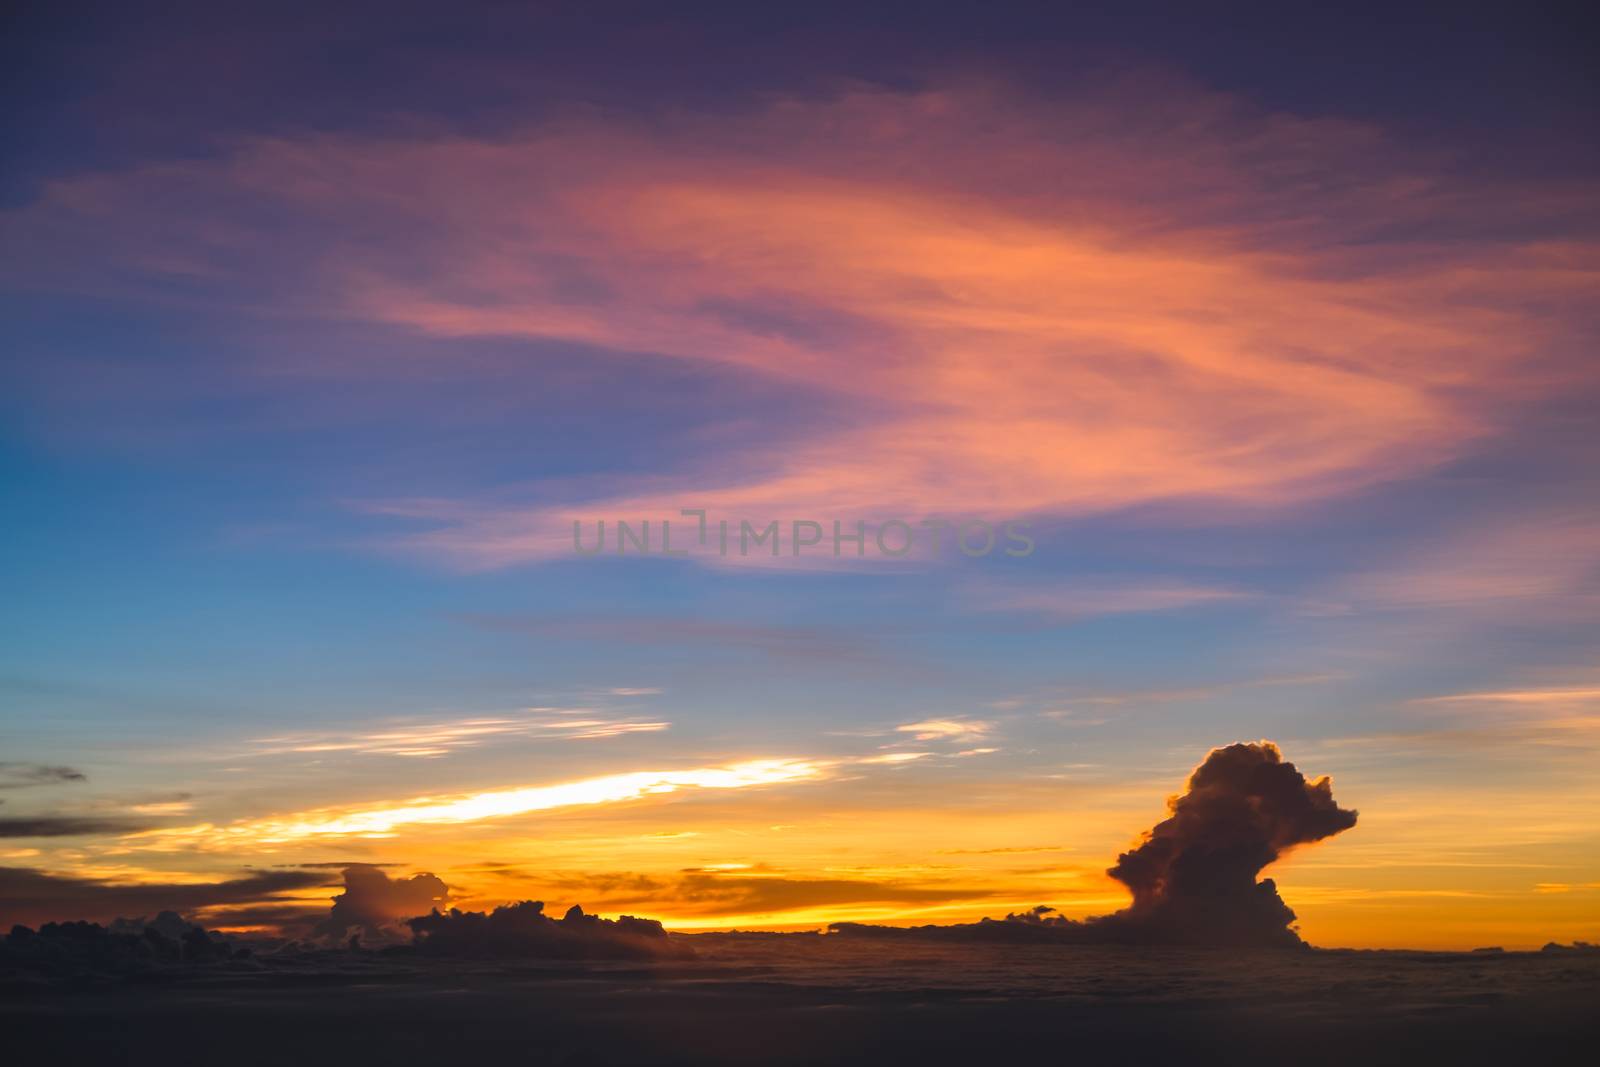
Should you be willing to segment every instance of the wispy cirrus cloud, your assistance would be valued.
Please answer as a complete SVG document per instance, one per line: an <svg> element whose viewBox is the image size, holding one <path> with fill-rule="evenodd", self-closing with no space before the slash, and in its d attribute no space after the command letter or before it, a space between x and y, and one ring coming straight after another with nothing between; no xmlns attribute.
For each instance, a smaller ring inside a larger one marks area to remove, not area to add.
<svg viewBox="0 0 1600 1067"><path fill-rule="evenodd" d="M588 740L662 731L671 728L668 721L612 717L593 709L527 709L532 712L565 712L561 714L523 714L516 717L481 717L433 722L395 724L384 728L360 732L313 732L279 735L253 739L253 755L345 753L422 758L436 757L489 742L517 738Z"/></svg>
<svg viewBox="0 0 1600 1067"><path fill-rule="evenodd" d="M1468 692L1423 698L1411 702L1415 708L1445 714L1452 730L1476 730L1480 733L1537 742L1585 746L1600 743L1600 685L1585 684Z"/></svg>
<svg viewBox="0 0 1600 1067"><path fill-rule="evenodd" d="M856 761L866 765L901 765L928 758L936 754L929 751L896 751L863 758Z"/></svg>
<svg viewBox="0 0 1600 1067"><path fill-rule="evenodd" d="M726 447L631 482L622 471L584 496L372 502L376 511L426 520L432 528L393 541L474 568L567 555L572 520L599 515L674 516L686 505L737 518L1078 514L1159 501L1221 500L1267 506L1328 496L1439 464L1493 431L1507 408L1573 380L1575 321L1600 272L1594 241L1560 222L1583 202L1577 189L1505 189L1448 180L1368 126L1261 114L1227 97L1161 86L1162 108L1144 107L1152 91L1134 81L1098 96L1045 102L983 86L782 100L746 115L684 113L647 122L577 115L495 139L327 136L246 141L215 157L61 181L2 223L32 286L67 285L239 306L270 298L277 314L323 315L440 338L525 338L670 359L803 386L842 413L823 429L811 410L751 427L732 462ZM1516 240L1477 224L1511 204L1527 223ZM384 363L363 356L341 370L381 378Z"/></svg>
<svg viewBox="0 0 1600 1067"><path fill-rule="evenodd" d="M1504 761L1525 761L1549 781L1576 768L1586 768L1600 744L1600 686L1587 681L1566 684L1477 690L1412 698L1395 707L1385 730L1326 738L1314 743L1333 749L1379 750L1456 748L1490 753Z"/></svg>
<svg viewBox="0 0 1600 1067"><path fill-rule="evenodd" d="M1201 702L1245 691L1267 688L1293 688L1319 686L1341 679L1343 675L1336 672L1262 676L1163 688L1141 688L1122 690L1096 689L1072 686L1051 687L994 702L991 706L1008 711L1025 711L1049 717L1068 716L1081 707L1107 711L1120 708Z"/></svg>
<svg viewBox="0 0 1600 1067"><path fill-rule="evenodd" d="M1328 590L1327 603L1315 609L1332 613L1355 611L1447 610L1508 619L1533 614L1548 618L1553 614L1591 613L1600 600L1600 515L1585 505L1547 505L1518 511L1510 516L1489 518L1462 529L1449 530L1387 563L1356 573Z"/></svg>
<svg viewBox="0 0 1600 1067"><path fill-rule="evenodd" d="M1064 581L1010 585L993 583L969 589L966 600L975 610L1018 614L1059 622L1065 622L1107 615L1168 612L1203 606L1239 603L1262 599L1260 595L1233 586L1197 583L1178 579L1116 579L1098 575L1087 575Z"/></svg>
<svg viewBox="0 0 1600 1067"><path fill-rule="evenodd" d="M916 741L973 741L987 736L994 729L994 724L988 721L963 718L936 718L895 726L896 732L910 735Z"/></svg>
<svg viewBox="0 0 1600 1067"><path fill-rule="evenodd" d="M1526 706L1534 708L1600 706L1600 686L1580 685L1458 693L1444 696L1421 698L1415 703L1431 704L1494 705Z"/></svg>

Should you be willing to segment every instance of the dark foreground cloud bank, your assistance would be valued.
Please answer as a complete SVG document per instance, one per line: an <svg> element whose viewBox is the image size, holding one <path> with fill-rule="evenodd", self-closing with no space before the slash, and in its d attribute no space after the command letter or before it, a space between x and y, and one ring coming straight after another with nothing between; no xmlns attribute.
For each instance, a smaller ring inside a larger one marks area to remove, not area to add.
<svg viewBox="0 0 1600 1067"><path fill-rule="evenodd" d="M1260 871L1290 849L1335 835L1355 825L1358 813L1337 806L1327 777L1309 781L1270 741L1214 749L1191 776L1185 793L1169 801L1170 816L1148 831L1140 845L1122 854L1108 873L1133 893L1131 906L1112 914L1079 922L1050 914L1049 908L973 924L902 929L849 923L833 924L833 931L851 936L926 937L955 940L1000 940L1256 947L1296 947L1304 945L1292 926L1295 917L1270 878L1256 882Z"/></svg>
<svg viewBox="0 0 1600 1067"><path fill-rule="evenodd" d="M574 904L559 921L544 914L542 901L525 901L495 909L491 913L451 911L447 914L436 912L407 921L416 938L416 948L424 954L463 957L534 957L564 959L690 958L695 954L687 945L668 934L659 921L624 915L613 921L584 913L582 908Z"/></svg>
<svg viewBox="0 0 1600 1067"><path fill-rule="evenodd" d="M625 916L612 921L588 914L575 904L558 920L545 915L543 901L522 901L485 913L439 908L451 900L450 888L434 874L425 872L408 877L392 877L376 867L363 864L344 867L344 891L335 897L330 914L312 929L313 936L327 942L353 937L368 944L410 939L416 951L427 955L480 958L534 957L564 959L628 959L688 957L693 954L682 942L672 938L658 921Z"/></svg>

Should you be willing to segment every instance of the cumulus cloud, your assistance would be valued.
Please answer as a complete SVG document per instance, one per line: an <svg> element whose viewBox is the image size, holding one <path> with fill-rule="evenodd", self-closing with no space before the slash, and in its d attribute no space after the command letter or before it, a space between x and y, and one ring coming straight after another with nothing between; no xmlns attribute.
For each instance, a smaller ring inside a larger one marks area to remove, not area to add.
<svg viewBox="0 0 1600 1067"><path fill-rule="evenodd" d="M1310 781L1268 741L1215 749L1189 779L1187 792L1169 802L1171 816L1150 830L1139 846L1121 855L1108 874L1128 887L1135 897L1129 909L1105 920L1158 940L1239 943L1298 942L1290 926L1295 916L1279 896L1271 879L1255 882L1260 871L1289 849L1337 834L1356 825L1357 813L1337 806L1327 777Z"/></svg>
<svg viewBox="0 0 1600 1067"><path fill-rule="evenodd" d="M540 956L545 958L610 959L693 957L693 951L667 933L659 922L625 915L613 921L588 914L574 904L559 921L545 916L543 901L525 901L495 909L491 913L451 911L446 915L435 911L408 921L420 952L435 955L482 957Z"/></svg>
<svg viewBox="0 0 1600 1067"><path fill-rule="evenodd" d="M1255 880L1261 870L1292 848L1327 838L1355 825L1358 813L1337 806L1327 777L1309 781L1269 740L1216 748L1191 775L1185 793L1169 800L1170 816L1148 831L1139 845L1122 854L1107 873L1130 889L1134 901L1120 912L1079 922L1055 914L1046 906L999 921L908 930L835 923L836 931L857 936L927 936L957 940L1049 940L1090 943L1145 943L1256 947L1291 947L1303 944L1292 926L1296 916L1279 895L1272 879Z"/></svg>
<svg viewBox="0 0 1600 1067"><path fill-rule="evenodd" d="M343 869L344 891L335 897L330 914L313 929L315 934L341 939L356 930L368 937L388 935L399 921L431 912L451 900L449 887L438 877L430 873L420 873L407 878L392 878L382 870L370 865L350 865Z"/></svg>

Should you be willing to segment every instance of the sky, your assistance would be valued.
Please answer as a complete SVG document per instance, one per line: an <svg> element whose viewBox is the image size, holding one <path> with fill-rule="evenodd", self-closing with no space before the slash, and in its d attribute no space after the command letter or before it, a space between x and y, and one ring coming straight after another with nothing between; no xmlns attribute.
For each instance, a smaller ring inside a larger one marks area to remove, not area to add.
<svg viewBox="0 0 1600 1067"><path fill-rule="evenodd" d="M152 9L23 4L7 16L0 238L0 867L7 886L44 886L78 917L111 918L169 893L219 928L274 929L324 915L346 863L436 874L463 908L527 898L658 917L677 930L962 921L1048 904L1075 918L1122 908L1128 892L1105 874L1214 746L1266 738L1361 815L1346 834L1290 853L1269 870L1312 944L1363 947L1521 947L1600 936L1600 407L1594 69L1583 27L1558 7L1291 12L1263 4L1197 15L1178 5L813 5L783 13L750 5L162 5Z"/></svg>

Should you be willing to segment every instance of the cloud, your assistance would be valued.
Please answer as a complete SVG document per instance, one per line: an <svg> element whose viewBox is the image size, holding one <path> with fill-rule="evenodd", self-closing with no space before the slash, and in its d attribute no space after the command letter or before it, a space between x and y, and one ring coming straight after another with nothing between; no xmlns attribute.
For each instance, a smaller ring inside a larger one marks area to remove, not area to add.
<svg viewBox="0 0 1600 1067"><path fill-rule="evenodd" d="M398 803L320 809L256 819L244 819L223 825L203 824L146 831L124 839L127 846L154 849L200 848L229 850L244 847L275 847L286 843L318 839L391 837L401 826L458 825L568 807L621 803L692 789L725 790L818 780L826 773L826 763L797 759L760 759L713 767L628 772L568 782L456 795L419 797Z"/></svg>
<svg viewBox="0 0 1600 1067"><path fill-rule="evenodd" d="M911 734L915 740L922 741L936 740L969 741L984 738L993 727L992 723L981 720L963 719L931 719L896 726L895 731Z"/></svg>
<svg viewBox="0 0 1600 1067"><path fill-rule="evenodd" d="M918 905L980 899L995 895L993 890L966 886L923 885L862 879L823 879L764 874L750 874L703 871L689 872L667 890L666 896L698 914L707 916L767 914L848 904L899 904Z"/></svg>
<svg viewBox="0 0 1600 1067"><path fill-rule="evenodd" d="M606 738L644 732L659 732L670 728L670 722L608 717L596 709L539 709L529 709L517 717L483 717L428 723L396 723L386 728L359 732L326 732L271 736L253 740L256 755L353 753L360 755L382 755L412 758L434 758L490 742L502 742L511 738L567 739L580 740Z"/></svg>
<svg viewBox="0 0 1600 1067"><path fill-rule="evenodd" d="M1600 601L1600 515L1589 509L1568 506L1530 508L1506 518L1487 519L1440 535L1390 563L1362 571L1327 589L1321 612L1426 610L1481 614L1499 620L1533 617L1547 620L1559 614L1586 620Z"/></svg>
<svg viewBox="0 0 1600 1067"><path fill-rule="evenodd" d="M948 849L940 850L940 854L947 855L987 855L1054 852L1064 851L1063 846L1057 845L1046 845L1042 846L1017 846L974 849Z"/></svg>
<svg viewBox="0 0 1600 1067"><path fill-rule="evenodd" d="M190 913L215 906L255 904L282 899L295 891L327 884L326 874L300 870L254 871L240 878L220 882L124 883L103 879L67 877L29 868L0 867L0 925L76 920L108 921L118 916L152 914L166 909Z"/></svg>
<svg viewBox="0 0 1600 1067"><path fill-rule="evenodd" d="M1289 929L1295 915L1281 900L1271 879L1256 883L1257 874L1291 848L1326 838L1355 826L1357 813L1337 806L1327 777L1309 782L1292 763L1284 762L1275 744L1236 744L1214 750L1190 777L1186 793L1170 801L1171 816L1153 828L1139 846L1121 855L1108 874L1128 887L1134 896L1130 908L1099 922L1117 924L1142 937L1169 942L1206 941L1228 944L1297 943L1298 937Z"/></svg>
<svg viewBox="0 0 1600 1067"><path fill-rule="evenodd" d="M1585 685L1506 690L1466 693L1420 699L1415 703L1452 704L1477 704L1506 705L1537 708L1551 707L1557 709L1590 707L1600 702L1600 687Z"/></svg>
<svg viewBox="0 0 1600 1067"><path fill-rule="evenodd" d="M1113 709L1170 703L1189 703L1209 700L1235 692L1260 688L1313 686L1327 683L1343 677L1337 673L1314 673L1241 679L1187 686L1179 688L1087 691L1074 687L1051 687L997 702L993 706L1011 710L1031 708L1044 717L1057 718L1070 716L1075 707Z"/></svg>
<svg viewBox="0 0 1600 1067"><path fill-rule="evenodd" d="M0 789L13 790L48 785L78 783L84 782L88 779L81 771L67 766L11 761L0 761Z"/></svg>
<svg viewBox="0 0 1600 1067"><path fill-rule="evenodd" d="M341 871L351 867L362 867L380 869L401 866L397 863L371 862L360 860L335 860L333 861L305 862L286 865L301 869L335 869Z"/></svg>
<svg viewBox="0 0 1600 1067"><path fill-rule="evenodd" d="M1272 879L1255 880L1260 871L1290 849L1330 837L1355 825L1357 814L1334 803L1329 778L1308 781L1269 741L1235 744L1213 750L1189 778L1186 793L1169 799L1170 816L1147 832L1139 845L1122 854L1107 874L1131 890L1133 902L1122 911L1081 921L1067 919L1045 906L998 921L907 930L846 923L833 924L837 931L851 936L874 937L922 936L948 940L1163 944L1241 947L1294 947L1303 944L1292 926L1296 915L1280 898Z"/></svg>
<svg viewBox="0 0 1600 1067"><path fill-rule="evenodd" d="M260 932L292 938L311 937L317 925L326 919L326 909L310 903L265 903L245 905L217 905L206 908L199 917L208 928L229 932Z"/></svg>
<svg viewBox="0 0 1600 1067"><path fill-rule="evenodd" d="M407 921L415 936L418 952L430 955L477 957L520 957L594 959L693 958L693 950L667 933L659 922L625 915L613 921L584 913L582 907L574 904L559 921L545 916L543 901L522 901L487 913L452 910L446 915L436 911Z"/></svg>
<svg viewBox="0 0 1600 1067"><path fill-rule="evenodd" d="M170 815L185 814L193 810L194 806L193 802L185 796L179 798L138 803L129 805L129 810L142 815Z"/></svg>
<svg viewBox="0 0 1600 1067"><path fill-rule="evenodd" d="M1479 691L1421 698L1409 702L1412 707L1428 714L1430 731L1424 735L1438 741L1454 740L1496 745L1522 743L1590 747L1600 739L1600 687L1586 682L1577 684ZM1444 729L1436 728L1441 719L1446 724Z"/></svg>
<svg viewBox="0 0 1600 1067"><path fill-rule="evenodd" d="M1578 884L1568 883L1539 883L1535 885L1534 892L1542 894L1562 894L1567 893L1600 890L1600 882Z"/></svg>
<svg viewBox="0 0 1600 1067"><path fill-rule="evenodd" d="M698 920L737 917L748 923L751 916L780 916L784 913L814 911L832 906L864 904L917 906L984 899L996 895L995 889L942 880L931 882L873 878L819 878L773 869L761 864L723 864L684 870L669 876L616 872L546 875L533 872L525 880L545 892L576 895L611 908L670 906L675 919L688 926L706 926Z"/></svg>
<svg viewBox="0 0 1600 1067"><path fill-rule="evenodd" d="M430 873L420 873L407 878L392 878L382 870L370 865L350 865L343 869L344 891L334 898L330 914L314 928L314 933L342 940L354 930L368 937L381 936L396 922L434 911L451 900L449 888L441 879Z"/></svg>
<svg viewBox="0 0 1600 1067"><path fill-rule="evenodd" d="M1069 581L1042 586L1037 583L1014 587L993 585L974 590L968 596L968 601L975 610L1024 614L1065 621L1106 615L1168 612L1199 606L1234 603L1258 598L1256 594L1225 586L1199 584L1180 580L1116 582L1103 577L1083 576Z"/></svg>
<svg viewBox="0 0 1600 1067"><path fill-rule="evenodd" d="M0 839L13 838L56 837L107 834L124 834L140 832L149 828L148 824L142 824L131 820L113 817L40 815L0 818Z"/></svg>
<svg viewBox="0 0 1600 1067"><path fill-rule="evenodd" d="M736 451L719 446L637 484L492 499L371 501L372 510L434 524L390 543L478 568L570 555L573 519L676 516L687 505L730 519L1078 515L1156 502L1222 501L1269 507L1333 495L1438 466L1493 432L1517 409L1584 374L1574 339L1598 270L1595 244L1582 227L1550 224L1574 215L1588 191L1452 179L1376 129L1353 123L1261 113L1232 97L1130 80L1097 93L1044 100L1001 88L964 85L917 91L863 90L642 121L589 112L554 118L494 138L315 135L246 139L206 156L59 180L1 220L17 286L68 288L230 308L270 304L279 316L331 317L438 339L518 338L679 362L806 390L818 403L759 424ZM362 354L335 366L319 354L316 372L382 378L394 368Z"/></svg>

